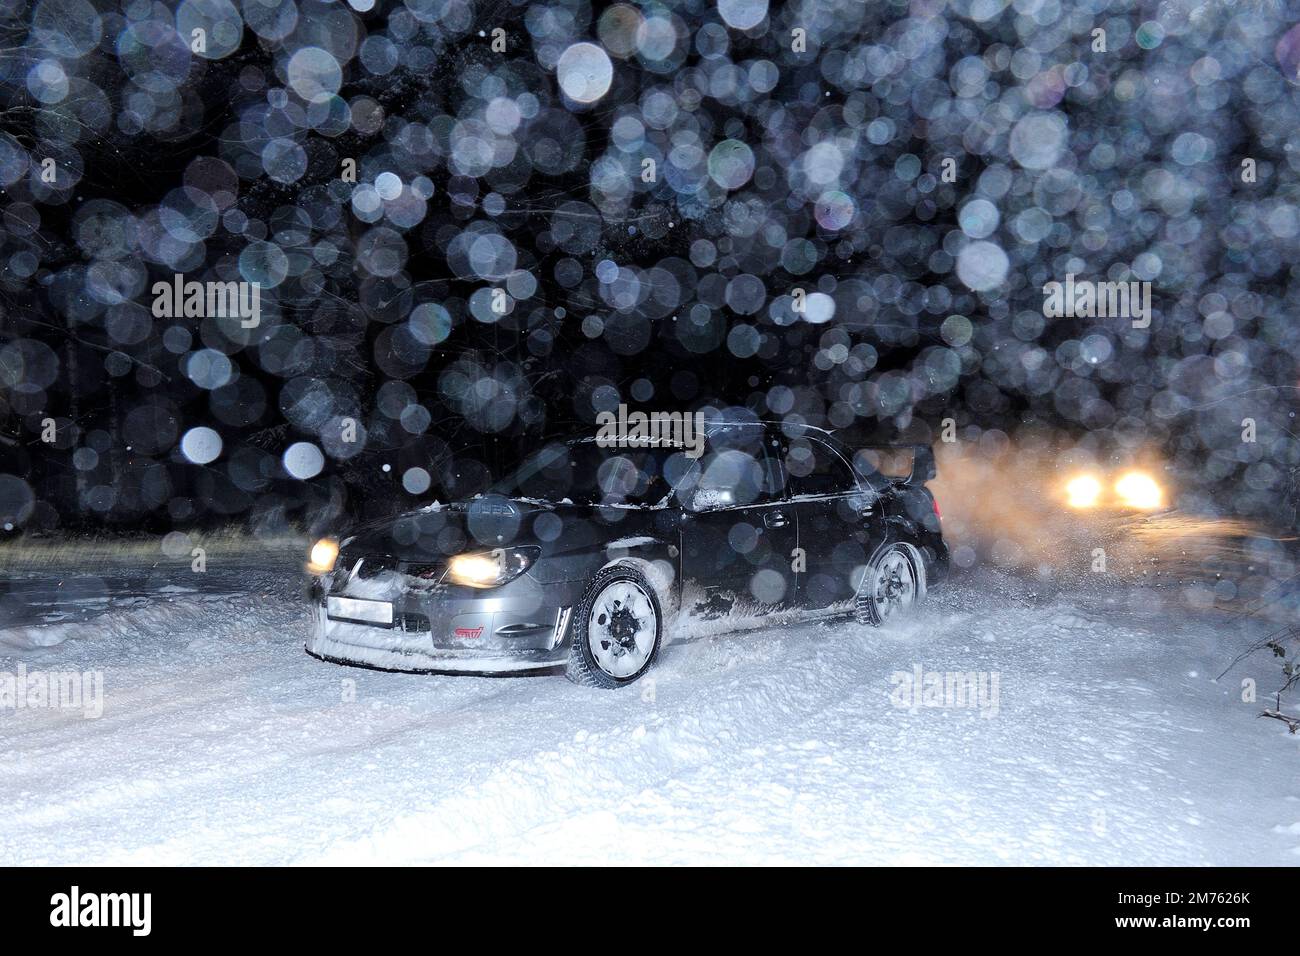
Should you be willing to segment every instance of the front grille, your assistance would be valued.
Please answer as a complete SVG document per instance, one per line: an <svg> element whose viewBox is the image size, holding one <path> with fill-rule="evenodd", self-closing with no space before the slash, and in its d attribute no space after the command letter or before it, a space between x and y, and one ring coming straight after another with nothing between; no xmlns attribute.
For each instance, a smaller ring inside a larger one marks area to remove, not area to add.
<svg viewBox="0 0 1300 956"><path fill-rule="evenodd" d="M360 579L369 579L374 578L387 571L394 571L398 569L399 563L397 559L391 556L365 556L360 559L359 565L354 566L355 576Z"/></svg>
<svg viewBox="0 0 1300 956"><path fill-rule="evenodd" d="M395 618L394 627L404 632L431 633L431 621L426 615L415 613L398 613Z"/></svg>
<svg viewBox="0 0 1300 956"><path fill-rule="evenodd" d="M407 563L402 568L403 572L412 576L432 581L438 581L447 567L445 563Z"/></svg>
<svg viewBox="0 0 1300 956"><path fill-rule="evenodd" d="M366 580L375 578L387 572L399 572L431 582L439 582L447 567L447 561L404 561L391 555L345 553L338 558L337 566L359 579Z"/></svg>

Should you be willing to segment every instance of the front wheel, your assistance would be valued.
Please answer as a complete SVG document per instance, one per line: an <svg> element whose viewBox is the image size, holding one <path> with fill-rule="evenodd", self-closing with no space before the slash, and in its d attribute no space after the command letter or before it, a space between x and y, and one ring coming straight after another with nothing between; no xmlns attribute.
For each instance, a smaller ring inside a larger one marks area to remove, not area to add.
<svg viewBox="0 0 1300 956"><path fill-rule="evenodd" d="M925 593L924 569L909 549L900 544L891 544L867 568L855 599L855 614L860 623L881 626L893 619L904 617L919 604Z"/></svg>
<svg viewBox="0 0 1300 956"><path fill-rule="evenodd" d="M662 634L662 613L656 593L639 570L629 565L613 565L597 573L574 614L573 639L566 675L571 680L582 685L610 689L633 683L651 667L658 653Z"/></svg>

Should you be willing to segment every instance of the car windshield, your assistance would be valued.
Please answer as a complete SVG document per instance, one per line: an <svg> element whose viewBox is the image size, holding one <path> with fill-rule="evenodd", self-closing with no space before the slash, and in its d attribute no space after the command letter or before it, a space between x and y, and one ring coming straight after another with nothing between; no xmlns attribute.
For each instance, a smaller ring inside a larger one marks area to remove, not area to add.
<svg viewBox="0 0 1300 956"><path fill-rule="evenodd" d="M647 507L661 504L694 463L679 449L636 449L602 448L592 439L564 444L550 445L531 456L512 474L496 484L492 490L500 494L555 502L570 501L577 504L596 504L608 506Z"/></svg>

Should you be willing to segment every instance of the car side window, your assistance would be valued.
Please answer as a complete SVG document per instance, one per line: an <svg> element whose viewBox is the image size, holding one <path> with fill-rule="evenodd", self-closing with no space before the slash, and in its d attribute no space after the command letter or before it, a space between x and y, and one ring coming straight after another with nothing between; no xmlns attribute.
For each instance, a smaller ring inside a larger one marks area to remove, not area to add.
<svg viewBox="0 0 1300 956"><path fill-rule="evenodd" d="M815 438L792 439L786 449L785 465L790 477L790 489L793 496L818 496L843 493L857 490L858 485L850 467L839 454L826 444Z"/></svg>
<svg viewBox="0 0 1300 956"><path fill-rule="evenodd" d="M763 447L761 430L750 425L715 431L710 437L705 453L680 482L675 483L678 499L689 504L695 511L760 504L780 498L783 492L780 472L774 469L769 456Z"/></svg>
<svg viewBox="0 0 1300 956"><path fill-rule="evenodd" d="M764 469L764 483L768 498L772 500L784 499L787 495L788 490L788 475L784 466L781 443L778 438L773 437L768 440L765 452L763 465Z"/></svg>

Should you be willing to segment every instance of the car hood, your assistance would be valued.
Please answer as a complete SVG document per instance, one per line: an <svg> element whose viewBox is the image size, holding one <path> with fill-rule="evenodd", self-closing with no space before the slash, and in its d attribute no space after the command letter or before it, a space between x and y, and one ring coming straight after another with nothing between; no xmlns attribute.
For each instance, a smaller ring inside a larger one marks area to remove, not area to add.
<svg viewBox="0 0 1300 956"><path fill-rule="evenodd" d="M433 561L456 554L503 547L538 546L548 553L557 554L605 545L618 540L640 536L661 537L675 528L675 510L667 508L607 507L485 494L468 501L447 504L437 503L359 526L340 543L347 556L370 554L390 555L403 560Z"/></svg>

